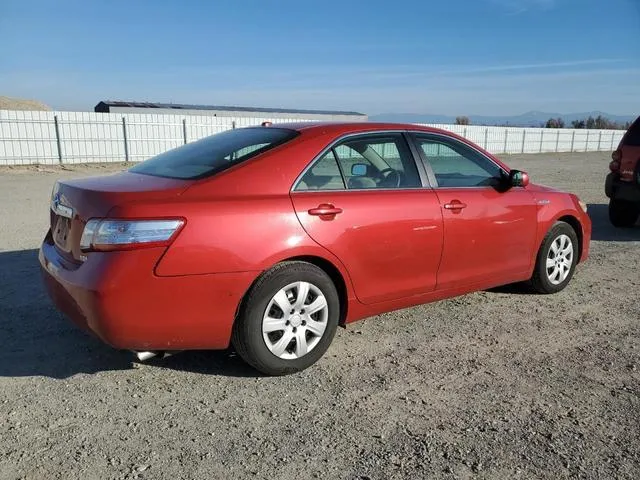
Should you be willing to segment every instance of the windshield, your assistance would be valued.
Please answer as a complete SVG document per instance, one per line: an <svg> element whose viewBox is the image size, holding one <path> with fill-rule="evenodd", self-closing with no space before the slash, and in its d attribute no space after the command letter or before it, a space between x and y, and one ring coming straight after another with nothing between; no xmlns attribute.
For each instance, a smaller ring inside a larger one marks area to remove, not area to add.
<svg viewBox="0 0 640 480"><path fill-rule="evenodd" d="M197 179L212 175L255 156L290 140L297 136L298 132L289 129L260 127L250 127L230 130L210 136L165 152L147 160L133 167L129 171L141 174L180 179Z"/></svg>

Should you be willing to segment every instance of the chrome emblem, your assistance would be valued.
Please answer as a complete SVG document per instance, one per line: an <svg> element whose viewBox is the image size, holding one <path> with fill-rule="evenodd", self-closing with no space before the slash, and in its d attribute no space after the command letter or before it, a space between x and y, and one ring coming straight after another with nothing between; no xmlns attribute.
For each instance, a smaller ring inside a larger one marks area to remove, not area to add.
<svg viewBox="0 0 640 480"><path fill-rule="evenodd" d="M61 199L61 195L58 193L56 193L53 198L51 207L54 212L55 213L61 216L71 219L73 218L73 209L63 204Z"/></svg>

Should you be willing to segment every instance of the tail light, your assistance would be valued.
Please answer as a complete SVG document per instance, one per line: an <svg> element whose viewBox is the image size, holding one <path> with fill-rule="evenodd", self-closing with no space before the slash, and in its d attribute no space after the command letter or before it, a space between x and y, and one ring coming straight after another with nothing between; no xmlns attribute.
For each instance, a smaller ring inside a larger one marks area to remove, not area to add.
<svg viewBox="0 0 640 480"><path fill-rule="evenodd" d="M622 153L619 149L612 152L612 160L609 165L609 168L611 172L617 172L620 170L622 155Z"/></svg>
<svg viewBox="0 0 640 480"><path fill-rule="evenodd" d="M622 158L622 154L621 150L618 149L613 152L612 153L612 160L616 162L620 162Z"/></svg>
<svg viewBox="0 0 640 480"><path fill-rule="evenodd" d="M186 222L182 219L131 220L101 219L93 219L88 221L84 228L80 243L81 251L105 251L122 250L147 247L169 245Z"/></svg>
<svg viewBox="0 0 640 480"><path fill-rule="evenodd" d="M616 173L614 172L618 172L620 169L620 163L618 160L614 160L610 162L609 167L610 171Z"/></svg>

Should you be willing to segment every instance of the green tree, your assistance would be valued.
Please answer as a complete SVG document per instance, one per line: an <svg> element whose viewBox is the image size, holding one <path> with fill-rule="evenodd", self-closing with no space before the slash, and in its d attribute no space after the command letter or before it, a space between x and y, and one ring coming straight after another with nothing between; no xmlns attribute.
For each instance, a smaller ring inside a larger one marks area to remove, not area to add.
<svg viewBox="0 0 640 480"><path fill-rule="evenodd" d="M560 117L556 118L551 118L546 122L545 127L546 128L564 128L565 126L564 120Z"/></svg>
<svg viewBox="0 0 640 480"><path fill-rule="evenodd" d="M575 120L571 122L572 127L578 129L628 129L630 125L630 122L620 122L612 121L601 115L598 115L595 119L590 115L587 119Z"/></svg>
<svg viewBox="0 0 640 480"><path fill-rule="evenodd" d="M595 120L595 124L593 128L600 129L606 129L611 127L609 120L601 115L598 115Z"/></svg>

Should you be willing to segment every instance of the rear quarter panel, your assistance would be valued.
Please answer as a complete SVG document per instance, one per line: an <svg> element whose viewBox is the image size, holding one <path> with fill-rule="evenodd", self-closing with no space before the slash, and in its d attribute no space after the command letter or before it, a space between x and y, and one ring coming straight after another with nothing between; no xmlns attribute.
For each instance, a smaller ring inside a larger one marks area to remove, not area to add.
<svg viewBox="0 0 640 480"><path fill-rule="evenodd" d="M337 259L308 236L297 219L290 198L286 196L279 196L235 198L231 199L207 198L192 199L182 198L179 202L135 204L116 208L109 215L113 217L131 217L152 218L161 212L164 217L180 216L187 219L186 224L180 233L161 258L155 268L156 276L194 275L253 271L260 272L285 259L300 256L316 256L332 262L346 277L346 272Z"/></svg>

